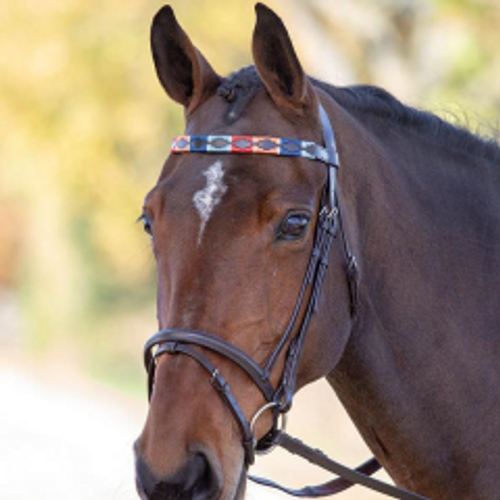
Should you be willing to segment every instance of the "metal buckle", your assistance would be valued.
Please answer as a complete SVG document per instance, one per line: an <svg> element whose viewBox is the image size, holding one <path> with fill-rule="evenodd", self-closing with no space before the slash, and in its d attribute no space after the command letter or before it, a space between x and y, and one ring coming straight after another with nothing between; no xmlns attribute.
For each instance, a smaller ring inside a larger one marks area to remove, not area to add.
<svg viewBox="0 0 500 500"><path fill-rule="evenodd" d="M319 217L323 217L324 216L328 219L330 220L335 217L339 214L339 210L337 206L330 208L329 207L325 205L321 210L319 216Z"/></svg>
<svg viewBox="0 0 500 500"><path fill-rule="evenodd" d="M276 438L273 443L270 447L263 450L258 450L256 449L258 442L257 438L254 431L255 425L257 421L261 416L264 412L270 409L279 407L279 403L272 401L274 402L269 402L264 405L255 413L250 422L249 426L253 441L253 447L258 455L263 455L268 454L278 446L278 441ZM281 425L276 425L276 434L278 435L286 430L287 420L287 413L280 413L277 420L278 423L281 416Z"/></svg>
<svg viewBox="0 0 500 500"><path fill-rule="evenodd" d="M220 373L218 369L216 367L211 374L211 383L213 386L216 382L218 378Z"/></svg>

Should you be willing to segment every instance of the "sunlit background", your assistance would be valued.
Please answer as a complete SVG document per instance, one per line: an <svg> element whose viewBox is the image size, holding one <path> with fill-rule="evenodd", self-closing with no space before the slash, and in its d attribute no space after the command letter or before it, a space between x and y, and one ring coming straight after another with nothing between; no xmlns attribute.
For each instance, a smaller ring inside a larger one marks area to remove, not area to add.
<svg viewBox="0 0 500 500"><path fill-rule="evenodd" d="M152 17L163 3L157 0L15 0L0 3L0 498L25 499L119 500L134 499L131 442L140 431L146 412L145 378L140 360L143 342L155 329L154 265L148 241L135 221L140 212L143 196L153 184L168 150L171 138L182 131L182 111L167 99L156 79L149 51L149 28ZM500 0L270 0L266 3L283 16L307 73L338 85L369 82L385 88L409 104L434 111L452 122L465 124L482 135L498 138L500 97ZM172 0L179 21L219 73L226 74L251 62L250 42L254 21L253 0ZM333 396L319 385L301 396L292 423L297 433L326 448L337 458L354 465L369 455ZM281 455L267 458L259 468L295 485L317 476L301 463L287 463ZM368 500L383 497L357 489L338 498ZM255 489L251 498L265 499L267 494Z"/></svg>

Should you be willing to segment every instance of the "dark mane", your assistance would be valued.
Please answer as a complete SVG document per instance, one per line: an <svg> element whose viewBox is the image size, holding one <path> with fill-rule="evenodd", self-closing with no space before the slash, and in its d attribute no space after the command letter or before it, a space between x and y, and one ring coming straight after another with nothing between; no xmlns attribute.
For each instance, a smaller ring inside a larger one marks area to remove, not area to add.
<svg viewBox="0 0 500 500"><path fill-rule="evenodd" d="M461 126L454 125L429 112L419 110L403 104L388 92L378 87L367 85L361 85L345 87L335 87L324 82L311 78L313 85L328 93L336 102L350 112L358 114L364 113L398 122L402 126L414 130L438 140L450 148L466 152L474 156L496 163L500 163L500 146L495 140L482 138ZM263 87L262 83L254 66L246 66L223 80L218 90L219 95L223 96L230 104L226 118L231 122L236 121L246 105L255 93Z"/></svg>
<svg viewBox="0 0 500 500"><path fill-rule="evenodd" d="M495 140L484 138L459 125L452 124L432 113L416 109L410 106L405 105L387 91L378 87L367 85L362 85L346 87L335 87L315 79L311 79L314 85L322 89L330 95L343 107L351 112L365 113L395 121L402 126L411 129L438 140L449 148L466 152L474 156L497 163L500 162L500 146Z"/></svg>
<svg viewBox="0 0 500 500"><path fill-rule="evenodd" d="M230 102L239 96L248 94L249 93L254 93L263 87L263 84L254 66L247 66L233 73L229 77L224 78L218 89L218 94L224 97Z"/></svg>
<svg viewBox="0 0 500 500"><path fill-rule="evenodd" d="M246 105L257 91L264 87L254 66L247 66L232 74L228 77L224 79L217 90L217 93L224 98L229 104L225 117L225 121L230 124L236 121L240 116Z"/></svg>

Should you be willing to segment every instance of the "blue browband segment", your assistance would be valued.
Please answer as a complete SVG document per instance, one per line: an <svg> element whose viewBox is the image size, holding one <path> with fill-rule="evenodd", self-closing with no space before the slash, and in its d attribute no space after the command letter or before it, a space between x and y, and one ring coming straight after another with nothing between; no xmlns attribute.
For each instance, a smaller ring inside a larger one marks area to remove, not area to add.
<svg viewBox="0 0 500 500"><path fill-rule="evenodd" d="M174 138L171 148L172 153L196 152L203 153L212 153L265 154L277 156L298 157L320 161L328 165L338 166L338 160L336 148L331 159L327 148L310 141L305 141L294 139L263 136L204 135L182 135Z"/></svg>

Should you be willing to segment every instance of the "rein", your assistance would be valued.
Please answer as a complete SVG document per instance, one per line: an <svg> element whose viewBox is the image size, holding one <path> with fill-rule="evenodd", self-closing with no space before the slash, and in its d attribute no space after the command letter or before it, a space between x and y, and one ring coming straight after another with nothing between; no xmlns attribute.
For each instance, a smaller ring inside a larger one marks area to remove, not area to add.
<svg viewBox="0 0 500 500"><path fill-rule="evenodd" d="M144 353L144 361L148 376L149 400L152 397L157 359L164 354L184 354L194 359L209 372L212 385L229 408L241 430L246 466L251 465L255 459L255 453L266 453L279 446L339 476L330 482L295 490L281 486L271 480L248 476L254 482L281 490L296 497L321 497L341 492L356 483L401 500L426 500L424 497L369 477L381 467L375 457L353 470L328 458L323 452L309 447L285 432L287 413L291 408L300 358L311 319L317 309L333 240L340 231L346 262L345 269L351 301L351 313L355 315L357 304L358 272L356 259L351 250L344 232L336 193L337 187L336 176L339 162L333 128L324 109L320 106L319 111L323 132L324 147L313 142L273 137L212 135L179 136L174 139L171 152L175 154L192 152L197 153L236 154L266 154L278 156L299 157L322 162L327 168L327 177L323 191L317 220L313 246L304 278L288 324L280 340L262 367L240 349L210 333L186 329L171 328L159 331L146 342ZM205 355L202 349L206 349L229 359L248 375L261 392L266 402L248 422L227 382L216 367ZM258 441L253 430L257 421L265 411L271 411L273 418L273 425L270 431ZM281 379L276 389L271 382L270 377L275 363L288 343L288 347ZM298 316L304 310L304 316Z"/></svg>

